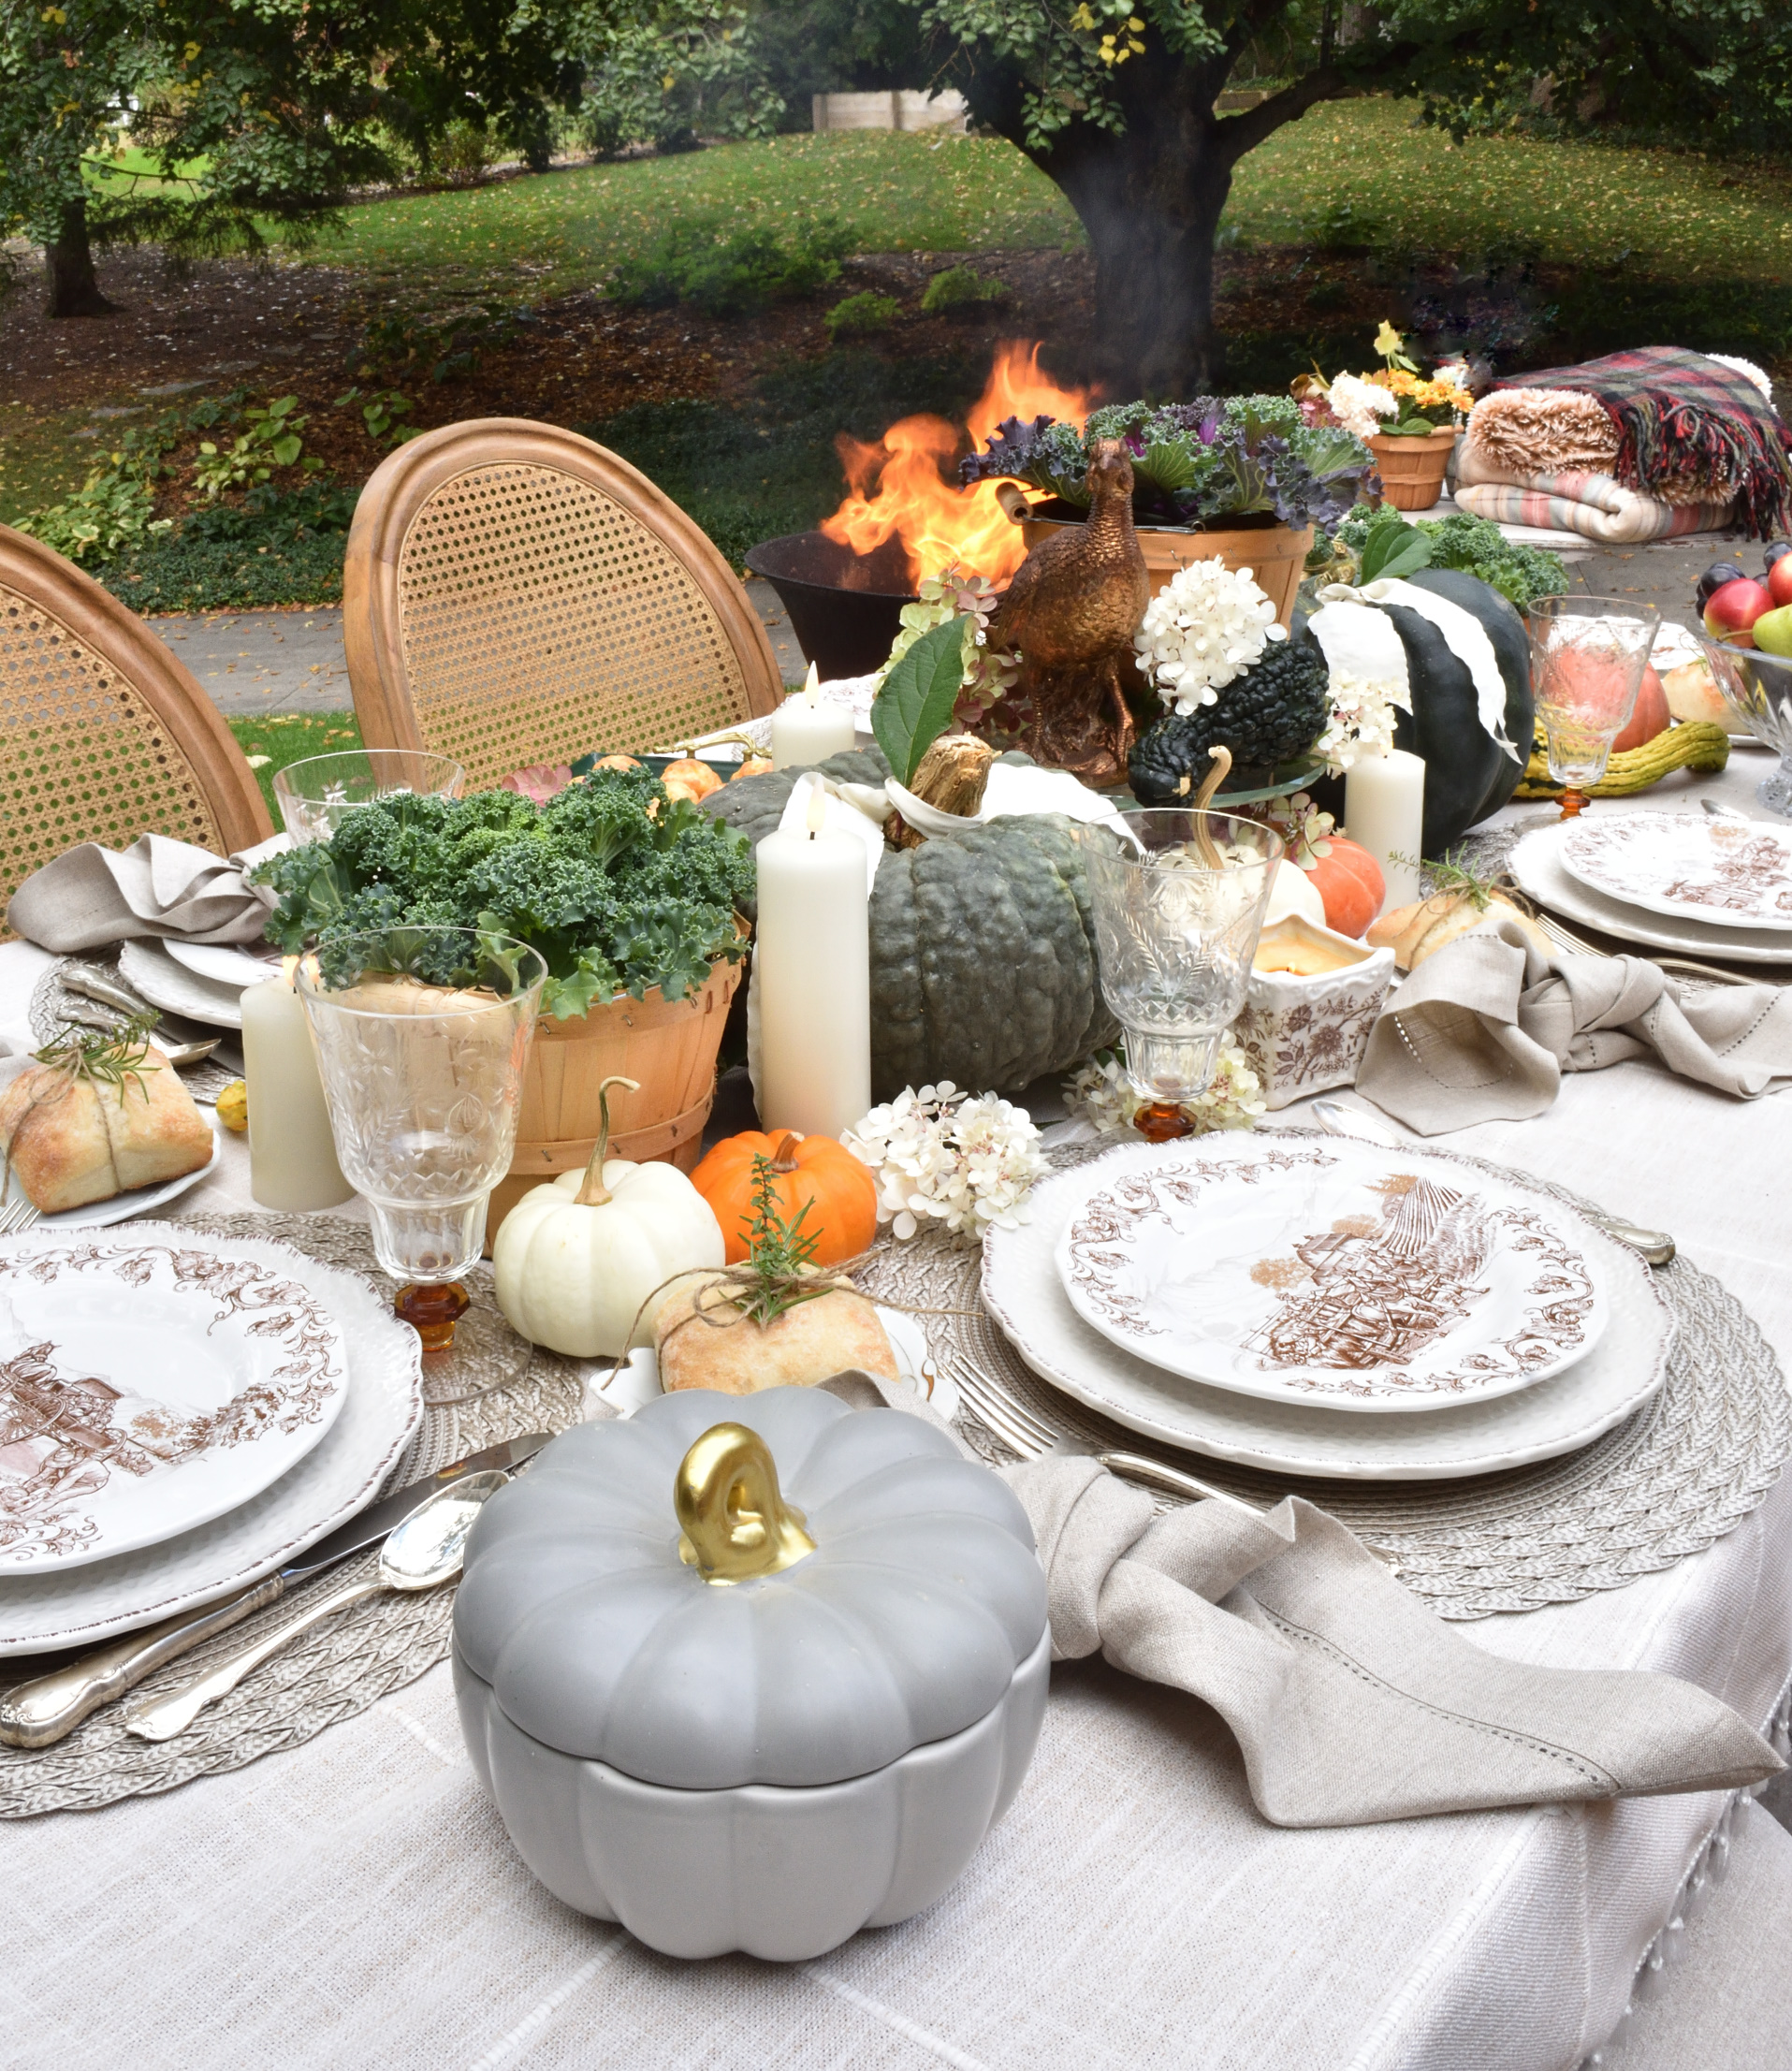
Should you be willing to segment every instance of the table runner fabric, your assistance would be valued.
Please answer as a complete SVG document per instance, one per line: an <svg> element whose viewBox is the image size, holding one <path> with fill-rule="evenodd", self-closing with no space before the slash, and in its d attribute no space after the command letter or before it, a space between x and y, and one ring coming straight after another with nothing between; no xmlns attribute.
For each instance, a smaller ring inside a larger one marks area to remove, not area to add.
<svg viewBox="0 0 1792 2071"><path fill-rule="evenodd" d="M1630 1059L1651 1056L1677 1074L1741 1100L1755 1099L1792 1076L1792 988L1766 984L1710 988L1683 999L1673 979L1639 956L1543 955L1512 920L1489 921L1425 960L1408 976L1372 1028L1356 1090L1423 1137L1454 1131L1487 1120L1532 1118L1553 1105L1565 1072L1593 1072Z"/></svg>
<svg viewBox="0 0 1792 2071"><path fill-rule="evenodd" d="M201 944L260 944L274 898L271 889L250 885L246 873L253 865L289 844L284 835L226 858L152 832L121 853L89 841L78 845L28 877L14 893L7 917L12 929L43 948L65 955L93 950L127 939L176 938Z"/></svg>

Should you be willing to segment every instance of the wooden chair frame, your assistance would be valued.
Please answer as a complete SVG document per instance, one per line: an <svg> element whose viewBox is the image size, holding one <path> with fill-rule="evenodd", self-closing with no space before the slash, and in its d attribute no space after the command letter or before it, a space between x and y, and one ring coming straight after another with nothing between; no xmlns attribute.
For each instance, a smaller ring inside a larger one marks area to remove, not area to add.
<svg viewBox="0 0 1792 2071"><path fill-rule="evenodd" d="M431 498L459 475L493 466L533 466L561 472L591 486L653 533L682 564L713 611L742 673L750 716L767 714L780 703L785 691L771 642L740 581L701 528L652 482L619 456L573 432L528 419L489 418L464 421L424 434L392 451L366 484L357 504L347 544L344 572L344 629L348 673L363 739L369 748L429 749L415 706L401 632L401 560L408 533ZM637 752L658 742L603 743Z"/></svg>
<svg viewBox="0 0 1792 2071"><path fill-rule="evenodd" d="M275 831L255 775L218 710L196 678L135 613L73 563L32 537L0 526L0 582L49 616L142 700L191 771L217 824L223 853L248 847L269 839ZM0 884L0 913L17 885ZM10 702L4 682L0 682L0 714ZM7 752L6 734L0 728L0 754Z"/></svg>

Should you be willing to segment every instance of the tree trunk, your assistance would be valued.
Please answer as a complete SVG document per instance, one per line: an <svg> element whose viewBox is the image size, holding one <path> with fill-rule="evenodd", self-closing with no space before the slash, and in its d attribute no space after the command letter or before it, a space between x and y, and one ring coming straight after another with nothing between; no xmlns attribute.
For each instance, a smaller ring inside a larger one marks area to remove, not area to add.
<svg viewBox="0 0 1792 2071"><path fill-rule="evenodd" d="M89 238L85 201L78 197L63 204L58 239L45 247L48 282L47 317L54 319L101 316L113 313L119 307L102 293L97 283Z"/></svg>

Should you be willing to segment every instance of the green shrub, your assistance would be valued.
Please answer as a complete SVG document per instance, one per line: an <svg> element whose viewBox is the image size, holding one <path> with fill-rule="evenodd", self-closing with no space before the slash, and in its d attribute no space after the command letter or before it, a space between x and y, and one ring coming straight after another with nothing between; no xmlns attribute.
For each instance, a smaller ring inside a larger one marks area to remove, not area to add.
<svg viewBox="0 0 1792 2071"><path fill-rule="evenodd" d="M17 520L15 529L34 536L50 548L77 562L101 563L168 529L171 521L153 518L153 495L144 481L112 468L91 473L82 487L60 503Z"/></svg>
<svg viewBox="0 0 1792 2071"><path fill-rule="evenodd" d="M120 556L103 571L106 586L136 610L146 613L251 608L340 601L345 537L357 500L356 491L314 482L284 494L267 485L253 489L240 505L218 503L191 512L177 527Z"/></svg>
<svg viewBox="0 0 1792 2071"><path fill-rule="evenodd" d="M922 299L922 311L928 314L970 314L983 306L1007 300L1009 289L998 280L985 280L967 264L945 270L932 278Z"/></svg>
<svg viewBox="0 0 1792 2071"><path fill-rule="evenodd" d="M656 241L644 255L627 259L612 274L610 298L628 306L666 307L684 300L714 317L751 313L775 300L810 294L840 278L839 261L852 242L835 223L821 224L796 243L784 245L764 230L745 230L724 237L714 224L697 223L675 226Z"/></svg>
<svg viewBox="0 0 1792 2071"><path fill-rule="evenodd" d="M823 320L830 340L837 343L842 338L871 336L888 330L899 317L900 306L895 298L866 290L847 298L828 311Z"/></svg>

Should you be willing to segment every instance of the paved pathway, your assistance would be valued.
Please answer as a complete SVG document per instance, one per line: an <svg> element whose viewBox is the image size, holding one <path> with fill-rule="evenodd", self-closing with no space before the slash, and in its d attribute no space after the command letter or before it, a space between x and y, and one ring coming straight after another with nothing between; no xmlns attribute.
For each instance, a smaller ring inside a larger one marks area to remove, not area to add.
<svg viewBox="0 0 1792 2071"><path fill-rule="evenodd" d="M321 714L353 708L343 649L341 606L296 610L270 610L153 618L148 622L227 716L301 712ZM746 585L750 598L765 623L786 683L801 682L806 665L771 586L756 580Z"/></svg>

